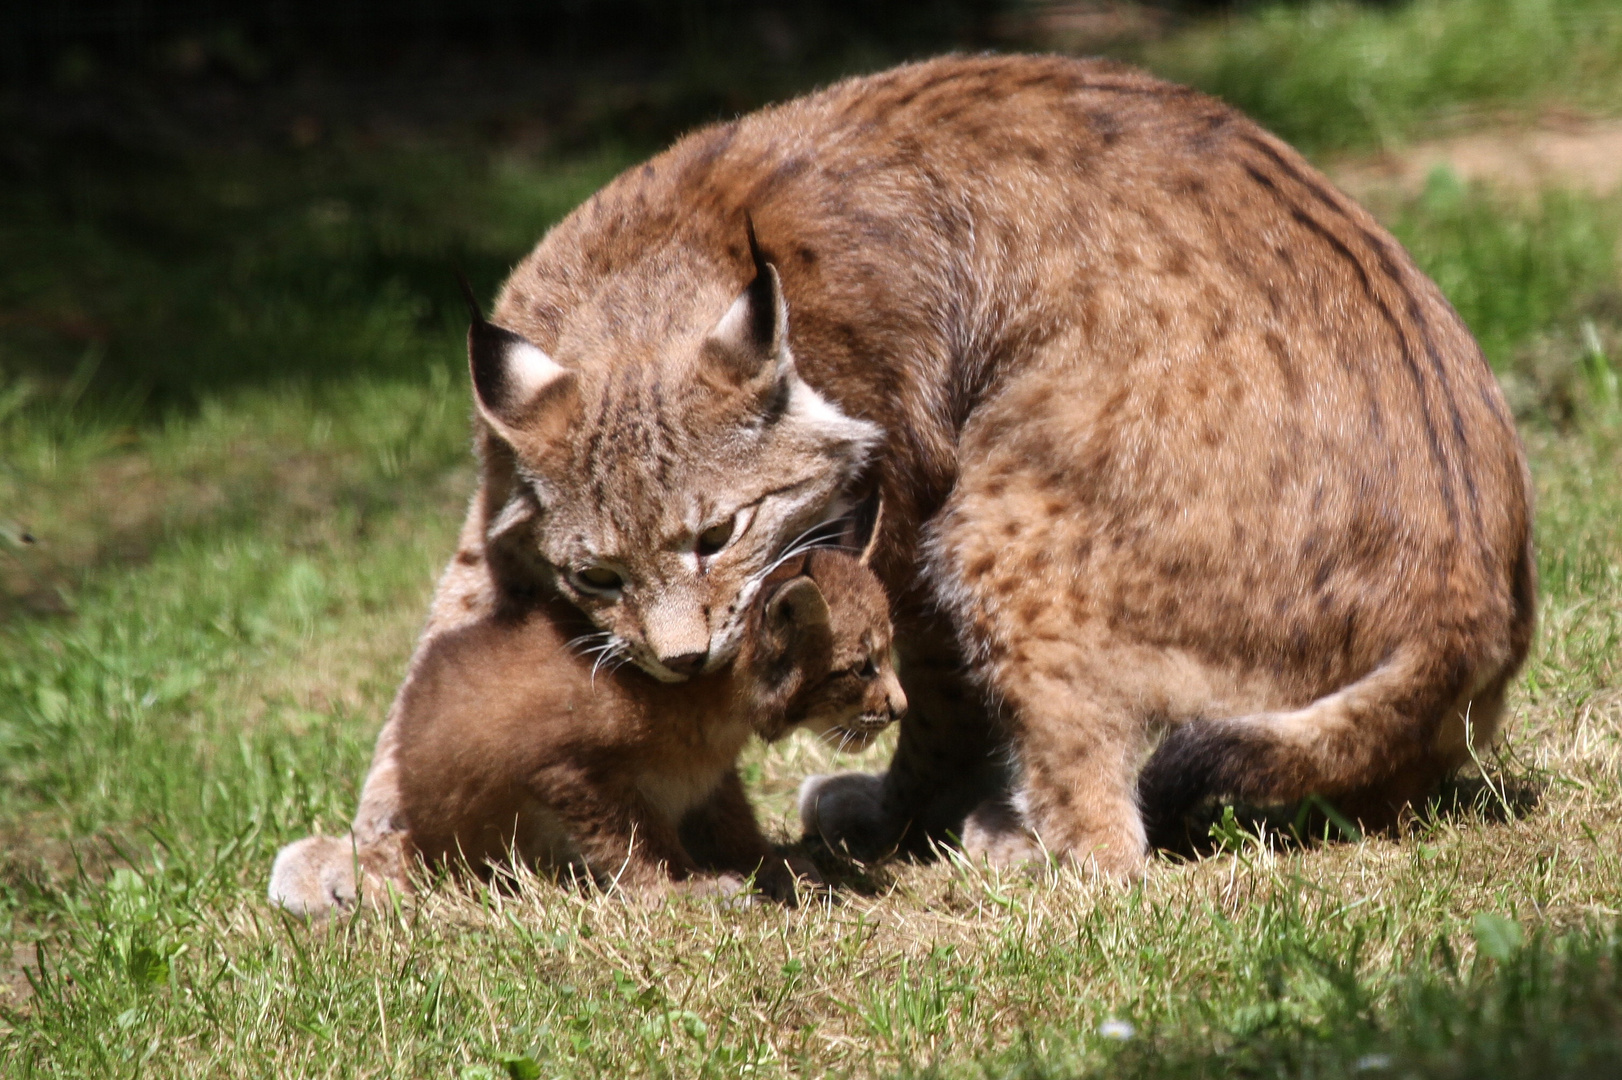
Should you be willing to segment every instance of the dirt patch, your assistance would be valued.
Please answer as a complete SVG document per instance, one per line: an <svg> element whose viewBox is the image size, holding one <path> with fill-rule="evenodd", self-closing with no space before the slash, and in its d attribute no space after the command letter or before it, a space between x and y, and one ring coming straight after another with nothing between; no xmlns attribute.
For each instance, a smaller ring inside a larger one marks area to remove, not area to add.
<svg viewBox="0 0 1622 1080"><path fill-rule="evenodd" d="M1547 118L1534 125L1494 128L1416 144L1400 151L1330 163L1329 173L1354 198L1393 188L1410 193L1419 191L1436 168L1447 167L1466 182L1480 182L1511 191L1533 191L1547 187L1564 187L1606 195L1622 190L1622 119Z"/></svg>

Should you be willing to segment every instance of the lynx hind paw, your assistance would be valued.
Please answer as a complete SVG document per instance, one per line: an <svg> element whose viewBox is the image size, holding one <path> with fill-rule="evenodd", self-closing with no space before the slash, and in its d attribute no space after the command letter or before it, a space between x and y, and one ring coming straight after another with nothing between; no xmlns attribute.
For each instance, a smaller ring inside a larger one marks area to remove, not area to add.
<svg viewBox="0 0 1622 1080"><path fill-rule="evenodd" d="M303 919L320 918L353 908L357 898L356 854L351 838L314 836L288 844L278 853L272 868L268 896L272 903Z"/></svg>
<svg viewBox="0 0 1622 1080"><path fill-rule="evenodd" d="M964 853L971 862L1001 869L1023 866L1035 867L1045 863L1043 852L1018 810L1001 797L983 800L966 818L961 835L961 845Z"/></svg>
<svg viewBox="0 0 1622 1080"><path fill-rule="evenodd" d="M899 836L885 816L883 806L884 777L860 772L831 775L812 775L802 782L798 800L800 819L807 835L819 837L832 849L865 861L887 855L896 845Z"/></svg>

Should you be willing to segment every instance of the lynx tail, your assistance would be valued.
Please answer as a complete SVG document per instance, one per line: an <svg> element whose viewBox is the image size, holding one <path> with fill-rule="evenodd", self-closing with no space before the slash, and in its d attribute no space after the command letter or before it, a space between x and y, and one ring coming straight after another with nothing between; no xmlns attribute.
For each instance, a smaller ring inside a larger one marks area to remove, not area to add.
<svg viewBox="0 0 1622 1080"><path fill-rule="evenodd" d="M1468 745L1488 745L1497 725L1501 673L1488 688L1425 648L1410 645L1355 682L1300 709L1224 719L1191 720L1174 729L1153 753L1140 774L1138 793L1151 843L1159 847L1183 848L1185 819L1200 802L1214 796L1264 804L1291 803L1316 794L1366 825L1377 825L1396 787L1427 786L1469 757Z"/></svg>

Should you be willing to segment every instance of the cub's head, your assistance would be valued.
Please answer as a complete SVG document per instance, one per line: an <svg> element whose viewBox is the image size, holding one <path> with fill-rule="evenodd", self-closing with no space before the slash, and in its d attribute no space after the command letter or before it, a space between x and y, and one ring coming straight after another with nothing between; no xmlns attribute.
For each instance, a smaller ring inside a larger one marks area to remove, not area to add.
<svg viewBox="0 0 1622 1080"><path fill-rule="evenodd" d="M547 353L526 338L476 317L470 333L470 358L478 408L498 452L511 454L512 498L489 524L490 543L518 544L550 570L558 588L610 636L608 648L664 682L719 668L736 654L748 614L774 561L839 512L838 496L862 467L881 433L874 424L846 415L799 377L786 339L788 313L777 271L765 258L749 229L754 276L739 295L721 272L695 274L692 261L659 250L580 292Z"/></svg>
<svg viewBox="0 0 1622 1080"><path fill-rule="evenodd" d="M749 631L737 659L739 677L755 701L757 733L772 741L800 725L845 749L861 748L905 711L907 702L894 667L888 600L880 582L860 560L835 550L815 549L793 558L771 575L751 616Z"/></svg>

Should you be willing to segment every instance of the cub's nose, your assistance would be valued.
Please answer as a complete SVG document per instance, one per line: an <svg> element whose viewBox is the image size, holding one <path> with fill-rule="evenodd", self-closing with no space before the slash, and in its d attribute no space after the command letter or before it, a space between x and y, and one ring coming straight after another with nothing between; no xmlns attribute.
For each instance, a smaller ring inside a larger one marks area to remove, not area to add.
<svg viewBox="0 0 1622 1080"><path fill-rule="evenodd" d="M661 658L661 663L674 673L687 677L697 674L701 670L708 658L708 651L691 652L668 658Z"/></svg>
<svg viewBox="0 0 1622 1080"><path fill-rule="evenodd" d="M884 681L886 704L892 719L897 719L906 713L908 706L907 699L898 679L894 674L888 674Z"/></svg>

